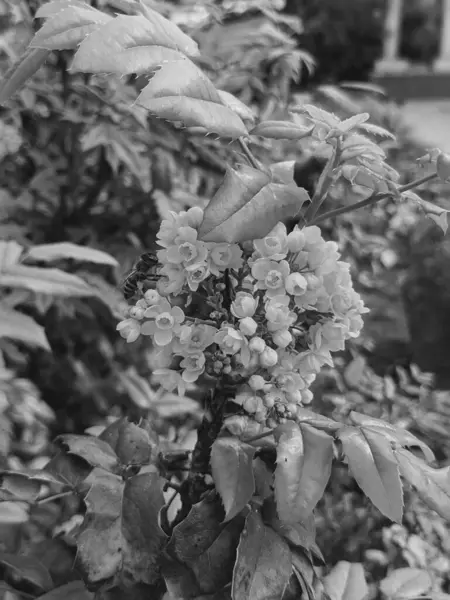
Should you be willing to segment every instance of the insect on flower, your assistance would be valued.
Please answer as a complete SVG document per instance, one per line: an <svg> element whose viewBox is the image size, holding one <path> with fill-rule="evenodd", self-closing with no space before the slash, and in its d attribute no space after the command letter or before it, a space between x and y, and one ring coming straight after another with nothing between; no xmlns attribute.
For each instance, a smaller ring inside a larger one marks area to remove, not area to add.
<svg viewBox="0 0 450 600"><path fill-rule="evenodd" d="M150 288L154 288L159 278L158 260L155 254L151 253L143 253L135 264L133 268L125 278L121 287L126 300L130 300L135 295L139 288L139 284L148 283Z"/></svg>

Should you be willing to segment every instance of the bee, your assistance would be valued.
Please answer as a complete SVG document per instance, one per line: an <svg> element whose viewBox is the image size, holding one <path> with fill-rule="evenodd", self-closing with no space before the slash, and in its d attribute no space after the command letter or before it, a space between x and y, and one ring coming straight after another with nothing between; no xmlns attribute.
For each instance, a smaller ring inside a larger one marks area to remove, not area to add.
<svg viewBox="0 0 450 600"><path fill-rule="evenodd" d="M158 260L154 253L143 253L133 268L125 278L121 287L126 300L130 300L136 293L140 287L139 284L146 282L152 283L155 285L159 278L158 271Z"/></svg>

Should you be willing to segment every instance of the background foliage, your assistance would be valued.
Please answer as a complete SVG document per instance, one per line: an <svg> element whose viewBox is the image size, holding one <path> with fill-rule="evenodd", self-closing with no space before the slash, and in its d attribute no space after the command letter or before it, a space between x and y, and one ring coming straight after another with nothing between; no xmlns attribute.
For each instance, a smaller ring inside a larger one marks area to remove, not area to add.
<svg viewBox="0 0 450 600"><path fill-rule="evenodd" d="M130 101L142 85L138 78L115 79L67 73L70 53L51 56L31 82L1 111L0 276L2 323L0 327L0 455L3 468L41 467L53 452L53 436L103 426L112 418L125 414L132 418L153 417L161 434L189 448L198 419L201 390L191 389L188 398L160 394L152 371L156 362L145 340L127 347L114 330L125 306L116 287L141 250L152 247L159 220L169 211L205 204L219 184L232 149L150 117ZM324 226L329 237L338 241L345 258L353 264L359 287L372 311L364 334L316 384L315 408L332 417L345 418L352 409L405 426L431 444L443 466L450 460L447 435L450 411L446 387L442 365L423 361L423 331L414 330L414 307L426 305L428 284L430 259L439 243L415 209L386 202ZM304 77L317 58L316 83L364 78L379 50L381 19L379 2L362 11L358 2L342 3L337 22L334 3L303 3L302 22L277 11L259 11L254 5L240 10L186 2L182 6L169 4L157 6L198 40L206 57L204 69L220 88L232 92L266 118L275 117L290 97L293 77L299 72ZM393 527L373 508L343 470L336 468L318 512L318 542L330 567L339 560L362 561L371 578L373 598L392 567L422 568L433 572L433 589L449 593L448 565L449 539L447 526L416 499L407 497L405 525ZM49 568L55 584L66 583L75 552L70 534L82 506L65 499L37 506L30 517L3 502L0 529L6 522L19 524L2 537L3 550L37 556ZM407 181L417 169L413 161L424 152L409 141L394 107L377 94L324 85L311 91L313 100L345 116L367 109L373 121L395 132L399 141L388 148L391 160ZM3 72L16 60L34 32L33 15L38 2L0 2ZM314 155L314 148L263 140L255 153L272 161ZM46 591L46 585L34 575L26 580L23 594ZM437 184L427 191L431 200L445 201L447 193ZM440 260L433 265L441 276L435 297L448 288ZM361 64L354 64L355 51L347 44L364 40ZM97 2L100 8L117 12L127 5L120 2ZM410 365L413 360L436 374L434 380ZM40 271L18 271L17 260L21 252L26 268ZM436 349L438 322L428 344ZM306 175L312 187L317 174L312 168ZM298 34L301 46L292 43L291 34ZM70 240L76 247L54 245Z"/></svg>

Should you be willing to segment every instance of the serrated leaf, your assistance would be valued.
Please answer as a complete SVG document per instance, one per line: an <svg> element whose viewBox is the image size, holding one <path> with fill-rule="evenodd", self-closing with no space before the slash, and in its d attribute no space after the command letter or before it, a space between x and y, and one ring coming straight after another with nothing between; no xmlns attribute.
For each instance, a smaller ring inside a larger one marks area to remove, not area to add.
<svg viewBox="0 0 450 600"><path fill-rule="evenodd" d="M377 125L367 123L363 123L358 127L365 132L376 136L389 139L394 140L396 139L395 135L384 128Z"/></svg>
<svg viewBox="0 0 450 600"><path fill-rule="evenodd" d="M0 471L0 501L9 500L13 500L34 503L39 496L43 486L55 485L61 489L61 481L44 472L36 473L25 473L10 471Z"/></svg>
<svg viewBox="0 0 450 600"><path fill-rule="evenodd" d="M144 107L157 117L172 121L177 121L188 127L203 127L206 133L213 133L223 137L234 139L247 134L247 130L243 122L235 112L224 105L218 92L206 75L191 61L187 59L165 62L155 74L135 102Z"/></svg>
<svg viewBox="0 0 450 600"><path fill-rule="evenodd" d="M132 74L142 75L150 73L167 61L179 60L186 56L195 57L199 54L198 45L188 36L181 31L178 26L161 16L153 10L151 19L147 18L142 15L135 16L123 15L118 16L91 33L82 43L70 68L77 71L100 73L114 73L119 75Z"/></svg>
<svg viewBox="0 0 450 600"><path fill-rule="evenodd" d="M43 19L54 16L62 10L70 6L73 7L85 8L88 6L85 0L50 0L39 7L35 14L35 18L41 18Z"/></svg>
<svg viewBox="0 0 450 600"><path fill-rule="evenodd" d="M244 122L247 121L253 123L255 119L254 111L250 108L235 96L227 91L221 90L217 90L219 96L222 100L223 104L236 113Z"/></svg>
<svg viewBox="0 0 450 600"><path fill-rule="evenodd" d="M157 579L157 560L166 537L158 525L159 512L164 504L160 476L152 472L136 475L123 482L121 478L96 467L85 481L90 487L84 501L86 505L86 515L77 539L78 550L77 559L82 567L88 583L94 584L106 581L116 576L130 582L151 584Z"/></svg>
<svg viewBox="0 0 450 600"><path fill-rule="evenodd" d="M32 346L36 346L51 352L51 348L47 339L44 328L39 325L30 317L17 311L6 308L0 306L0 338L6 338L16 340ZM0 287L3 282L3 277L0 275Z"/></svg>
<svg viewBox="0 0 450 600"><path fill-rule="evenodd" d="M219 535L223 528L222 524L224 512L219 499L216 495L212 494L207 496L199 502L193 505L187 517L180 523L174 527L171 538L167 546L167 550L173 557L178 559L181 563L190 563L194 561L207 550Z"/></svg>
<svg viewBox="0 0 450 600"><path fill-rule="evenodd" d="M311 135L315 127L314 125L310 127L303 127L291 121L285 121L267 120L260 123L248 133L272 139L280 139L299 140Z"/></svg>
<svg viewBox="0 0 450 600"><path fill-rule="evenodd" d="M277 448L277 466L275 472L275 492L278 514L281 521L288 524L304 521L310 516L317 503L321 499L331 473L331 467L333 455L333 440L329 435L306 424L301 424L280 435Z"/></svg>
<svg viewBox="0 0 450 600"><path fill-rule="evenodd" d="M29 48L20 59L17 63L12 66L4 75L0 84L0 104L4 104L8 100L21 88L28 79L34 75L45 62L51 52L47 50Z"/></svg>
<svg viewBox="0 0 450 600"><path fill-rule="evenodd" d="M123 465L141 465L148 464L157 453L158 449L158 437L156 432L150 432L124 418L116 420L112 423L99 435L99 439L107 443L113 450Z"/></svg>
<svg viewBox="0 0 450 600"><path fill-rule="evenodd" d="M346 133L352 130L353 128L358 127L367 121L370 117L369 113L363 113L357 114L351 117L344 120L338 125L337 129L342 132Z"/></svg>
<svg viewBox="0 0 450 600"><path fill-rule="evenodd" d="M85 262L107 265L114 267L118 266L117 260L107 253L99 250L79 245L69 242L64 242L60 243L43 244L32 247L27 252L25 258L29 258L33 260L44 262L50 262L62 259L70 259Z"/></svg>
<svg viewBox="0 0 450 600"><path fill-rule="evenodd" d="M107 442L97 438L90 436L67 434L56 437L55 441L67 448L68 452L77 456L83 459L93 467L99 467L108 471L117 472L118 466L118 457Z"/></svg>
<svg viewBox="0 0 450 600"><path fill-rule="evenodd" d="M47 19L43 26L37 31L29 46L36 48L42 48L48 50L55 50L74 49L91 33L112 19L113 17L84 3L79 3L68 2L64 3L55 3L53 7L46 7L47 10L37 12L36 17Z"/></svg>
<svg viewBox="0 0 450 600"><path fill-rule="evenodd" d="M309 104L301 106L289 108L293 112L302 114L306 114L314 121L326 125L330 127L335 127L340 123L340 119L334 114L317 107Z"/></svg>
<svg viewBox="0 0 450 600"><path fill-rule="evenodd" d="M247 504L255 492L255 485L252 462L256 449L251 446L231 437L223 437L217 439L213 444L211 452L211 463L212 475L216 488L222 499L225 510L225 522L233 519Z"/></svg>
<svg viewBox="0 0 450 600"><path fill-rule="evenodd" d="M284 161L273 163L269 166L270 172L272 176L272 183L292 184L294 181L294 172L296 163L295 159L290 161Z"/></svg>
<svg viewBox="0 0 450 600"><path fill-rule="evenodd" d="M95 595L87 590L83 581L73 581L69 583L53 589L45 594L40 596L38 600L92 600Z"/></svg>
<svg viewBox="0 0 450 600"><path fill-rule="evenodd" d="M71 488L75 488L81 484L88 476L92 470L92 467L84 460L75 455L67 453L61 449L45 466L46 473L48 473Z"/></svg>
<svg viewBox="0 0 450 600"><path fill-rule="evenodd" d="M394 600L404 600L416 598L425 594L431 590L433 583L428 572L422 569L412 568L400 568L393 571L384 579L380 583L380 591L388 598Z"/></svg>
<svg viewBox="0 0 450 600"><path fill-rule="evenodd" d="M263 519L268 524L278 533L287 540L290 545L307 549L315 548L315 539L316 531L314 514L312 513L305 521L289 524L282 522L277 515L277 510L275 501L273 497L265 500L262 510Z"/></svg>
<svg viewBox="0 0 450 600"><path fill-rule="evenodd" d="M258 513L250 512L246 519L245 526L240 538L235 566L233 571L232 592L232 600L271 600L281 598L288 584L292 569L291 562L291 553L287 544L276 532L269 527L265 526Z"/></svg>
<svg viewBox="0 0 450 600"><path fill-rule="evenodd" d="M403 500L402 487L397 463L388 439L377 433L364 427L345 427L337 433L342 444L344 453L347 458L349 469L359 486L381 512L392 520L401 523L403 511Z"/></svg>
<svg viewBox="0 0 450 600"><path fill-rule="evenodd" d="M271 183L267 175L251 167L244 166L238 171L229 168L220 187L205 209L203 221L199 229L199 239L211 242L226 242L230 243L262 238L280 221L298 213L304 202L310 199L306 191L293 185L277 184Z"/></svg>
<svg viewBox="0 0 450 600"><path fill-rule="evenodd" d="M388 441L392 443L397 444L403 447L419 447L423 453L426 460L432 462L435 458L433 453L427 445L407 430L397 427L385 421L359 413L355 411L351 411L349 416L353 424L372 430L375 433L385 436Z"/></svg>
<svg viewBox="0 0 450 600"><path fill-rule="evenodd" d="M326 592L331 600L363 600L368 596L369 590L366 581L363 566L359 563L351 563L347 561L339 561L330 573L324 578L324 587Z"/></svg>
<svg viewBox="0 0 450 600"><path fill-rule="evenodd" d="M42 591L50 590L54 585L51 577L48 571L36 558L29 556L25 556L0 552L0 563L6 567L13 570L15 575L16 576Z"/></svg>
<svg viewBox="0 0 450 600"><path fill-rule="evenodd" d="M450 211L430 202L424 200L414 192L410 190L402 193L402 197L406 198L415 202L421 207L423 213L442 229L443 233L446 234L448 227L448 219L447 215Z"/></svg>
<svg viewBox="0 0 450 600"><path fill-rule="evenodd" d="M438 513L443 518L450 521L450 467L446 467L438 469L434 469L408 451L401 449L395 449L395 456L398 462L402 477L415 488L419 496L427 505Z"/></svg>
<svg viewBox="0 0 450 600"><path fill-rule="evenodd" d="M1 284L13 288L24 288L39 293L65 297L86 297L95 295L94 291L87 283L77 276L63 271L59 269L34 267L18 264L1 274Z"/></svg>

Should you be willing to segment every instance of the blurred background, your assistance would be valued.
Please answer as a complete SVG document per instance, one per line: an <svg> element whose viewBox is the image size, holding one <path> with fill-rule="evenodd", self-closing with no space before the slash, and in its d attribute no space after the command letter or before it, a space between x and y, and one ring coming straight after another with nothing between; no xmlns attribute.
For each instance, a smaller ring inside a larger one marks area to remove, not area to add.
<svg viewBox="0 0 450 600"><path fill-rule="evenodd" d="M153 246L160 221L168 212L206 204L221 182L226 162L241 158L230 145L194 136L151 117L133 103L143 82L135 78L100 77L70 73L71 52L54 53L36 75L0 111L0 469L41 468L52 454L52 439L60 433L94 431L118 416L150 417L162 435L186 448L194 446L203 389L191 388L185 398L161 392L152 371L156 362L146 337L128 346L115 330L126 308L118 284L140 254ZM395 133L396 142L380 140L390 162L406 183L422 174L416 160L431 146L450 151L450 3L446 0L295 0L251 1L175 0L162 3L143 0L175 22L201 44L201 66L218 87L234 94L250 106L257 118L283 118L289 105L312 102L345 117L368 111L372 121ZM450 240L413 205L386 200L368 209L350 213L323 225L324 235L338 242L344 259L351 263L355 285L370 309L362 335L317 379L312 409L343 421L353 409L408 428L432 447L441 466L450 465ZM338 560L362 561L377 594L376 584L392 565L426 568L433 574L437 591L450 593L450 535L446 523L407 492L405 525L392 525L370 504L344 469L337 466L317 514L318 544L331 566ZM56 580L72 568L74 549L67 524L81 507L64 499L35 508L21 520L21 537L0 539L0 549L38 554ZM20 57L40 23L32 20L41 0L0 0L0 70L4 74ZM261 140L251 147L263 163L294 159L299 162L297 182L312 192L324 162L311 145ZM419 189L422 198L449 208L450 187L438 182ZM329 197L327 208L357 201L344 180ZM90 0L90 4L109 13L127 13L127 0ZM90 250L82 253L69 249L57 255L45 245L69 241ZM0 503L0 529L12 519L8 503ZM39 274L16 266L21 255Z"/></svg>

